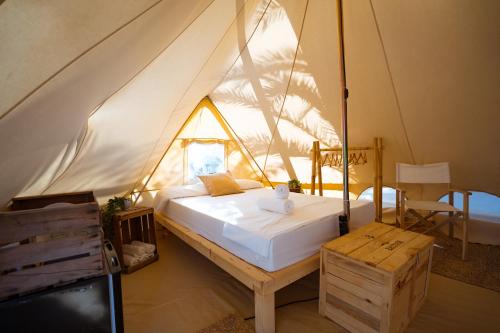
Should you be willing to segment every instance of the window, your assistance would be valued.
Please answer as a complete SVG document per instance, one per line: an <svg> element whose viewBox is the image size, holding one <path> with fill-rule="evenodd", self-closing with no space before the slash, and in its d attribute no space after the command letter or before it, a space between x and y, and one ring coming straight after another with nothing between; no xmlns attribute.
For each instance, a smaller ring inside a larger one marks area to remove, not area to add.
<svg viewBox="0 0 500 333"><path fill-rule="evenodd" d="M396 205L396 190L393 188L384 186L382 189L382 207L385 208L395 207ZM373 201L373 187L370 187L366 189L358 196L357 200L364 200Z"/></svg>
<svg viewBox="0 0 500 333"><path fill-rule="evenodd" d="M500 222L500 198L495 195L483 192L471 191L472 194L469 198L469 207L470 217L475 219L487 221ZM463 207L463 197L462 193L456 192L454 194L454 206L460 209L464 208ZM439 201L448 203L448 193L447 195L442 196Z"/></svg>
<svg viewBox="0 0 500 333"><path fill-rule="evenodd" d="M188 144L187 149L187 183L193 183L197 181L197 176L221 172L225 172L225 143L211 142L209 143L193 141Z"/></svg>

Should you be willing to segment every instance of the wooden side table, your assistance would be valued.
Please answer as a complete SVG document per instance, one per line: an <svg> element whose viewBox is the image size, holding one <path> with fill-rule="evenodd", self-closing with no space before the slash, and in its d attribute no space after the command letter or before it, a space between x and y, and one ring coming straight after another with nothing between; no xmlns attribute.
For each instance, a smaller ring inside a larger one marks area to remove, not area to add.
<svg viewBox="0 0 500 333"><path fill-rule="evenodd" d="M399 229L380 223L371 223L355 231L325 244L321 249L320 300L319 312L352 332L403 332L426 299L432 258L433 237Z"/></svg>
<svg viewBox="0 0 500 333"><path fill-rule="evenodd" d="M113 216L113 226L115 235L113 244L118 255L124 273L131 273L159 259L155 230L154 212L153 208L131 208L124 211L119 212ZM153 256L133 266L127 267L124 265L122 244L129 244L134 240L155 245L155 251Z"/></svg>

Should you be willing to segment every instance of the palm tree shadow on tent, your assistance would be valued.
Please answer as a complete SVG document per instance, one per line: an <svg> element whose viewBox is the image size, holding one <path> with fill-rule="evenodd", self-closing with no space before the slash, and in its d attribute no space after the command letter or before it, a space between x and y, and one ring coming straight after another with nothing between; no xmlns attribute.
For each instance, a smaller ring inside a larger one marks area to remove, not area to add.
<svg viewBox="0 0 500 333"><path fill-rule="evenodd" d="M274 156L273 160L281 158L282 163L270 163L265 166L265 172L272 177L285 167L290 177L296 178L290 159L292 157L309 158L312 142L318 139L323 146L339 145L340 141L332 123L321 115L326 108L313 75L308 70L308 63L302 59L302 51L300 47L295 48L300 41L290 26L291 37L296 39L295 45L280 49L273 49L253 55L246 46L241 54L240 62L233 66L223 82L210 95L216 104L224 104L243 109L253 113L256 118L260 112L266 121L267 126L264 131L240 135L251 153L263 167L266 162L266 156ZM264 17L260 23L262 31L272 28L274 24L280 24L284 20L289 21L286 13L277 1L271 1L267 10L261 8ZM218 108L227 118L231 118L222 106ZM240 30L240 41L244 36L244 31ZM233 122L232 126L239 126Z"/></svg>

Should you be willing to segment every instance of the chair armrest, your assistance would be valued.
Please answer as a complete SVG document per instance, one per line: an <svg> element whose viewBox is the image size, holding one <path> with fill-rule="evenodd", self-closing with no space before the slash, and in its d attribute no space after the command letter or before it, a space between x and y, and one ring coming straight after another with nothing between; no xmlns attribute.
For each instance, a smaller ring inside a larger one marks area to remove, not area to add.
<svg viewBox="0 0 500 333"><path fill-rule="evenodd" d="M470 191L457 189L449 189L449 192L453 193L454 192L458 192L464 194L462 195L466 195L468 196L473 194Z"/></svg>
<svg viewBox="0 0 500 333"><path fill-rule="evenodd" d="M406 190L402 188L398 187L395 187L396 193L396 202L399 202L401 199L402 197L402 201L406 200Z"/></svg>
<svg viewBox="0 0 500 333"><path fill-rule="evenodd" d="M397 187L395 187L396 192L405 193L407 192L407 190L403 188Z"/></svg>
<svg viewBox="0 0 500 333"><path fill-rule="evenodd" d="M454 192L458 192L463 194L462 203L463 201L463 206L462 210L464 215L464 218L467 220L469 217L469 196L473 194L472 193L468 191L464 190L454 189L449 189L449 194L450 204L453 205L453 194Z"/></svg>

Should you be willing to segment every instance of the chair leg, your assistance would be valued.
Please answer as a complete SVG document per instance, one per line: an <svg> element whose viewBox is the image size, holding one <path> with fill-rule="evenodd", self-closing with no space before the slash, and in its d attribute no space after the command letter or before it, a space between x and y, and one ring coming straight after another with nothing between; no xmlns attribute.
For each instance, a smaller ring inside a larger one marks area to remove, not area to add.
<svg viewBox="0 0 500 333"><path fill-rule="evenodd" d="M406 210L404 198L401 198L400 203L400 210L399 212L400 216L399 215L400 223L400 228L406 229L405 228L405 216ZM403 195L402 193L401 196Z"/></svg>
<svg viewBox="0 0 500 333"><path fill-rule="evenodd" d="M454 222L452 221L450 221L449 226L449 238L452 239L454 238ZM453 218L453 214L451 212L449 215L449 218Z"/></svg>
<svg viewBox="0 0 500 333"><path fill-rule="evenodd" d="M449 205L452 206L454 206L454 193L453 191L449 191L448 194ZM453 222L450 222L449 227L449 238L453 239L454 237L454 226ZM454 217L453 216L457 213L451 212L448 213L450 219Z"/></svg>
<svg viewBox="0 0 500 333"><path fill-rule="evenodd" d="M464 260L466 259L468 242L468 233L469 211L469 197L470 193L468 192L468 194L464 193L463 198L463 210L462 214L463 220L463 232L462 237L463 241L462 258Z"/></svg>
<svg viewBox="0 0 500 333"><path fill-rule="evenodd" d="M396 190L396 201L395 218L395 222L397 226L399 221L400 207L400 192L397 188Z"/></svg>
<svg viewBox="0 0 500 333"><path fill-rule="evenodd" d="M462 241L463 245L462 246L462 260L466 260L467 251L468 243L468 219L464 217L463 222Z"/></svg>

